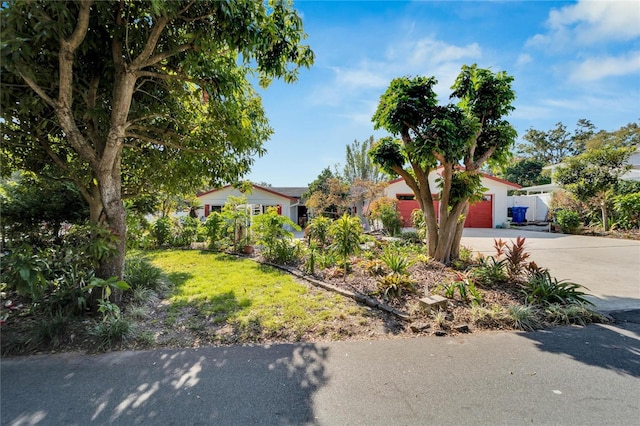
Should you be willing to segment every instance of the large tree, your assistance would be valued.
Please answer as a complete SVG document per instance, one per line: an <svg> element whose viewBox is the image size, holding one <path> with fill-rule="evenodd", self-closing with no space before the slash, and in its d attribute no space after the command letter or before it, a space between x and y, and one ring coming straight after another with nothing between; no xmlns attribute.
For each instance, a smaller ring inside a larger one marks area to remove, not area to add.
<svg viewBox="0 0 640 426"><path fill-rule="evenodd" d="M611 131L602 130L594 134L586 142L586 149L598 149L605 146L614 147L625 147L640 146L640 120L637 122L633 122L626 125L617 130Z"/></svg>
<svg viewBox="0 0 640 426"><path fill-rule="evenodd" d="M595 131L595 127L589 120L583 119L579 119L573 134L568 131L566 126L559 121L552 130L544 131L530 128L522 138L527 142L518 144L517 148L517 152L519 156L541 162L545 165L554 164L558 164L568 157L580 154L586 150L586 143L593 135Z"/></svg>
<svg viewBox="0 0 640 426"><path fill-rule="evenodd" d="M605 146L595 149L591 149L578 156L567 159L555 172L555 179L562 187L573 194L578 200L598 206L601 211L601 217L604 230L608 230L608 219L609 205L613 202L614 190L620 179L629 169L628 159L635 149L634 147L622 147Z"/></svg>
<svg viewBox="0 0 640 426"><path fill-rule="evenodd" d="M551 179L549 175L542 174L545 164L538 160L527 158L522 158L511 162L502 169L502 173L499 175L504 179L516 183L524 187L551 183Z"/></svg>
<svg viewBox="0 0 640 426"><path fill-rule="evenodd" d="M474 66L463 66L452 88L451 99L457 99L457 104L440 105L433 87L438 83L434 77L397 78L393 80L385 93L381 96L378 108L372 119L376 128L383 128L401 140L388 137L380 140L371 151L372 158L387 172L400 175L412 190L424 214L427 227L429 256L445 263L458 256L464 221L470 200L481 191L480 169L487 162L505 162L516 137L516 131L505 118L513 108L511 104L515 98L511 85L513 78L504 72L495 73ZM429 173L439 168L441 173L439 223L436 217L432 194L439 192L429 184Z"/></svg>
<svg viewBox="0 0 640 426"><path fill-rule="evenodd" d="M164 191L179 186L184 189L200 187L204 175L212 185L235 180L248 171L254 156L264 153L262 145L271 133L258 97L248 80L255 75L265 87L273 77L294 82L299 67L312 65L313 55L309 47L299 44L304 37L301 20L288 0L169 1L33 1L5 1L1 12L2 30L2 113L7 131L3 143L3 160L28 169L36 167L72 180L89 204L91 222L107 225L119 241L119 256L103 263L98 273L103 277L122 276L126 233L123 193L151 186Z"/></svg>
<svg viewBox="0 0 640 426"><path fill-rule="evenodd" d="M346 182L354 182L358 179L375 183L381 182L387 178L378 165L373 162L368 153L374 143L374 137L372 136L362 142L356 140L351 144L346 146L346 161L343 172Z"/></svg>

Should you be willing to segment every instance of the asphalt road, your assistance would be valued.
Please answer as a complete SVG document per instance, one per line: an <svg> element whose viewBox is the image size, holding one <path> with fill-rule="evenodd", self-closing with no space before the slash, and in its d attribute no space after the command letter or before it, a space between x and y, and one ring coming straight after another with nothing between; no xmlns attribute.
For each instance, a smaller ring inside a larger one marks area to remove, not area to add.
<svg viewBox="0 0 640 426"><path fill-rule="evenodd" d="M0 421L1 425L136 424L171 425L459 425L472 424L637 425L640 413L640 311L620 315L618 324L568 327L530 333L496 332L449 337L429 337L367 341L111 353L97 356L66 354L3 359L0 368L1 388Z"/></svg>
<svg viewBox="0 0 640 426"><path fill-rule="evenodd" d="M602 311L640 309L640 241L529 231L514 229L476 229L466 228L463 234L462 244L484 254L491 255L495 254L494 239L499 238L509 241L515 241L518 236L526 237L525 247L530 254L530 260L535 261L538 265L549 269L552 275L559 279L571 281L587 287L597 308Z"/></svg>

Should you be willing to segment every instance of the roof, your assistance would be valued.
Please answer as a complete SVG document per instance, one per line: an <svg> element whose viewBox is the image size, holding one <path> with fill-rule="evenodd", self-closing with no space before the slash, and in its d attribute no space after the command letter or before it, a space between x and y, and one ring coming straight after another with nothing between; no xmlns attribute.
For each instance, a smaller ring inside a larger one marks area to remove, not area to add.
<svg viewBox="0 0 640 426"><path fill-rule="evenodd" d="M278 193L294 198L301 198L304 193L308 190L308 187L270 187L262 189L269 189L274 192Z"/></svg>
<svg viewBox="0 0 640 426"><path fill-rule="evenodd" d="M268 187L264 187L253 184L253 188L268 192L281 197L290 199L294 201L298 201L301 196L308 188L306 187L282 187L276 188ZM197 194L197 197L200 197L231 187L231 185L226 185L226 186L219 188L214 189L204 192Z"/></svg>
<svg viewBox="0 0 640 426"><path fill-rule="evenodd" d="M480 175L485 178L499 182L512 187L516 189L522 189L521 185L502 179L485 173L480 171ZM391 184L405 180L401 177L400 177L388 182ZM436 171L443 167L441 166L434 170L435 171Z"/></svg>
<svg viewBox="0 0 640 426"><path fill-rule="evenodd" d="M545 184L526 187L522 187L521 189L522 191L526 191L528 193L534 192L539 193L546 193L554 191L560 189L559 185L555 184L556 183L552 183L548 184Z"/></svg>

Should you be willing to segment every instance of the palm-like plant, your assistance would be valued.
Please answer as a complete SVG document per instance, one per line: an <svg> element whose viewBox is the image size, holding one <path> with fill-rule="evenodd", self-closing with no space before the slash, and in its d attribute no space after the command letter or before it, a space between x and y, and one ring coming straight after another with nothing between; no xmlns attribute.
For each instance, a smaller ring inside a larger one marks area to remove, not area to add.
<svg viewBox="0 0 640 426"><path fill-rule="evenodd" d="M334 221L329 230L329 233L333 240L332 249L342 258L344 267L344 276L346 280L347 268L347 260L350 255L354 254L359 250L360 238L362 231L359 217L351 217L345 213L342 217Z"/></svg>
<svg viewBox="0 0 640 426"><path fill-rule="evenodd" d="M329 239L329 230L331 226L332 222L328 217L318 216L310 221L307 228L307 234L310 240L316 240L320 248L324 248L327 244Z"/></svg>

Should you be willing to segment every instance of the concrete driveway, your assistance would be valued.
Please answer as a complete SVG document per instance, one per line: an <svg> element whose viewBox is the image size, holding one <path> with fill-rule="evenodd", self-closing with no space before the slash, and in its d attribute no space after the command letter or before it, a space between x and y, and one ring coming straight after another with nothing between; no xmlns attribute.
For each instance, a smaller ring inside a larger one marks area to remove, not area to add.
<svg viewBox="0 0 640 426"><path fill-rule="evenodd" d="M608 238L560 234L512 229L475 229L469 228L464 230L462 244L484 254L490 255L495 254L494 239L500 238L515 241L518 236L526 237L526 249L531 255L530 259L542 267L548 268L553 276L559 279L568 280L587 287L597 308L602 311L606 311L640 309L640 241L614 239Z"/></svg>

